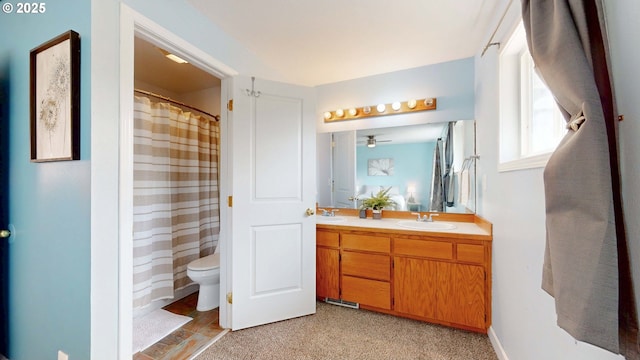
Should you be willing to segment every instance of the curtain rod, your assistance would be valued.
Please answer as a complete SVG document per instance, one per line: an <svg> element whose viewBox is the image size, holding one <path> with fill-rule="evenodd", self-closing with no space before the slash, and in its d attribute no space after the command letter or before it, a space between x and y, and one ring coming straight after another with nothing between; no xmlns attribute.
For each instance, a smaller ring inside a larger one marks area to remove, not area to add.
<svg viewBox="0 0 640 360"><path fill-rule="evenodd" d="M147 91L139 89L134 89L134 91L143 94L161 99L167 101L171 102L177 105L183 106L207 115L214 118L217 121L221 120L219 115L214 115L200 109L184 103L177 101L165 96L160 95Z"/></svg>
<svg viewBox="0 0 640 360"><path fill-rule="evenodd" d="M506 7L499 21L490 38L484 48L481 54L481 57L483 57L485 53L488 49L490 47L496 45L500 48L500 42L493 42L493 40L505 17L513 1L514 0L509 0L509 2Z"/></svg>

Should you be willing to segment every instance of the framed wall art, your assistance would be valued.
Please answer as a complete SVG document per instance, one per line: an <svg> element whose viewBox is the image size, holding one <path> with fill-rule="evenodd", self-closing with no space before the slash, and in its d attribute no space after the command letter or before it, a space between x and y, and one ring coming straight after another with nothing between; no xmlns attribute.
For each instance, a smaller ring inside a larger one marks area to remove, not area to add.
<svg viewBox="0 0 640 360"><path fill-rule="evenodd" d="M31 161L36 162L71 160L80 160L80 41L79 34L71 30L31 50L30 55L30 93L31 121L30 125L31 135Z"/></svg>
<svg viewBox="0 0 640 360"><path fill-rule="evenodd" d="M392 176L394 173L394 162L392 158L384 158L380 159L368 159L368 169L367 176Z"/></svg>

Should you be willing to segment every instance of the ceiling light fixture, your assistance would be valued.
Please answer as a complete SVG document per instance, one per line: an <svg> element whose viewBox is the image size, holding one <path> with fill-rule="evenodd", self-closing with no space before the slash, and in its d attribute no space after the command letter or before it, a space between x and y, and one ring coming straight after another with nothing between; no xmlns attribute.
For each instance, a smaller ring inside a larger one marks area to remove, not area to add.
<svg viewBox="0 0 640 360"><path fill-rule="evenodd" d="M188 63L189 62L185 60L176 55L173 54L163 49L159 48L158 47L159 50L164 56L173 61L180 64Z"/></svg>

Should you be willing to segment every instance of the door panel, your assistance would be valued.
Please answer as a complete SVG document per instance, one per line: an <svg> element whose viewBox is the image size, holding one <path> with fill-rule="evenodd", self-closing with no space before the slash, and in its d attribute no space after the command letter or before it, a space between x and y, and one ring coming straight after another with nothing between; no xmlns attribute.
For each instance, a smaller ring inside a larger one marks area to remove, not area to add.
<svg viewBox="0 0 640 360"><path fill-rule="evenodd" d="M251 261L252 272L250 281L253 286L252 296L274 295L280 292L293 291L300 291L302 287L301 276L302 270L301 253L303 242L301 235L301 228L299 224L290 224L292 225L260 226L253 227Z"/></svg>
<svg viewBox="0 0 640 360"><path fill-rule="evenodd" d="M302 116L303 99L265 94L261 94L256 100L253 119L255 148L252 164L254 169L255 201L270 201L287 200L302 201L302 176L303 170L301 132L304 125Z"/></svg>
<svg viewBox="0 0 640 360"><path fill-rule="evenodd" d="M233 203L230 209L231 225L231 287L234 301L231 305L231 328L235 330L315 313L315 217L306 215L306 208L315 209L315 113L312 89L257 79L254 86L250 78L239 76L232 80L233 109L229 114L231 138L230 168Z"/></svg>
<svg viewBox="0 0 640 360"><path fill-rule="evenodd" d="M348 199L356 195L355 187L356 187L356 131L346 131L333 134L332 158L333 164L333 202L335 207L348 208L354 208L358 205L353 201Z"/></svg>

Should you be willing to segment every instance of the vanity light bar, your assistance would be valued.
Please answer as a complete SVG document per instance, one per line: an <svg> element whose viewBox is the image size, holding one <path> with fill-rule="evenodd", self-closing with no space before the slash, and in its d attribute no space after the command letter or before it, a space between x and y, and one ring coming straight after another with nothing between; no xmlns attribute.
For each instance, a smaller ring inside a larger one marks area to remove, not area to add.
<svg viewBox="0 0 640 360"><path fill-rule="evenodd" d="M369 117L392 115L421 111L432 110L436 109L437 102L436 98L414 99L402 102L397 102L386 104L382 104L344 109L337 109L333 111L326 111L323 115L325 122L330 122L350 120Z"/></svg>

